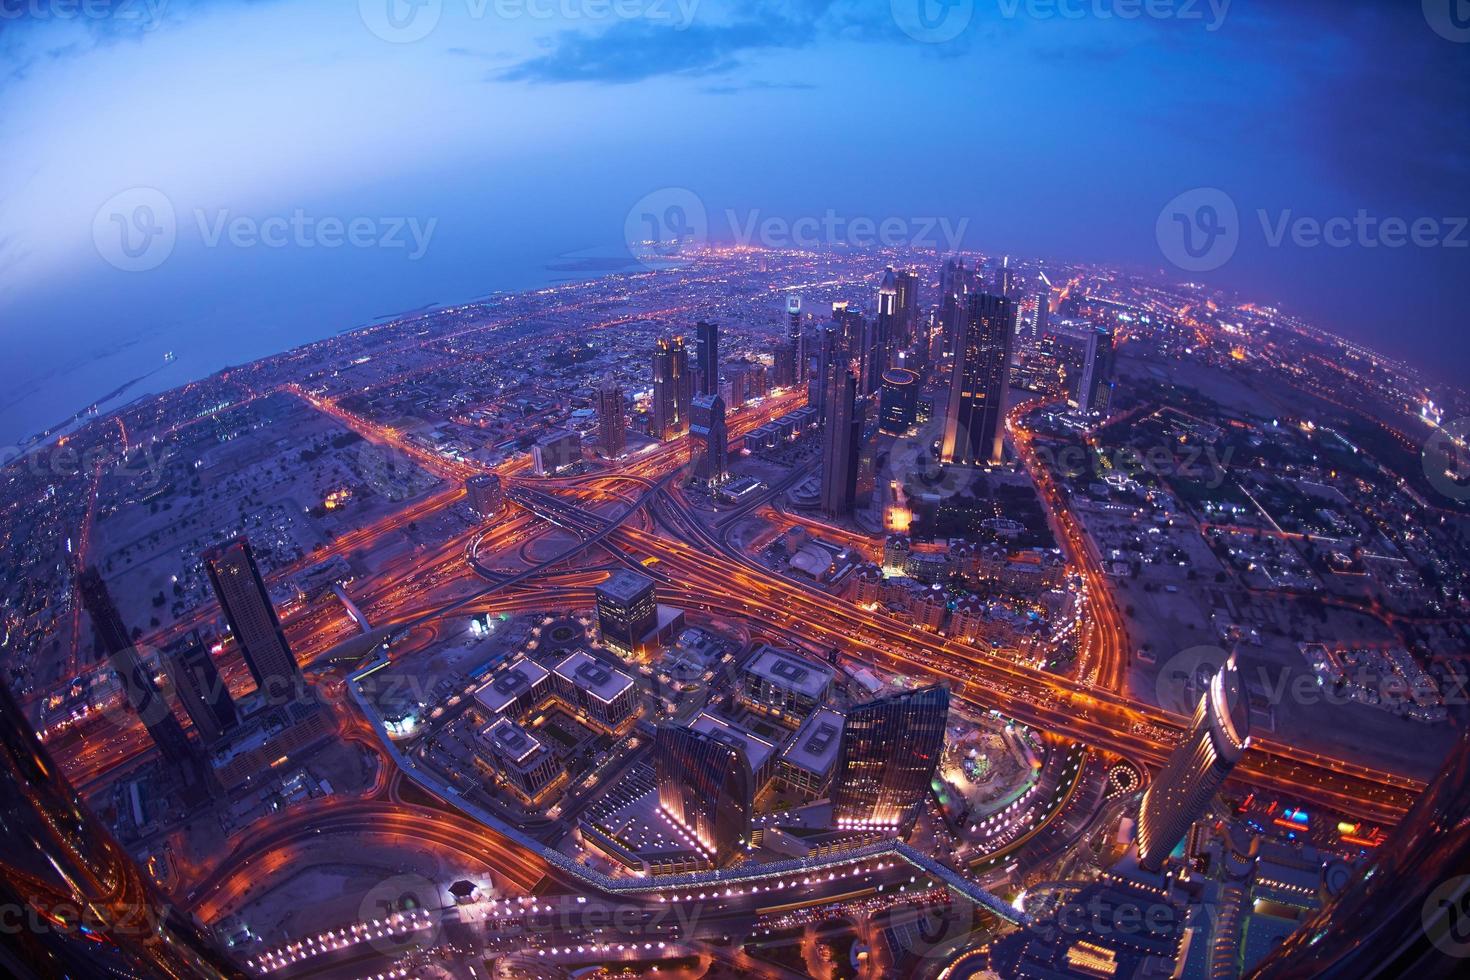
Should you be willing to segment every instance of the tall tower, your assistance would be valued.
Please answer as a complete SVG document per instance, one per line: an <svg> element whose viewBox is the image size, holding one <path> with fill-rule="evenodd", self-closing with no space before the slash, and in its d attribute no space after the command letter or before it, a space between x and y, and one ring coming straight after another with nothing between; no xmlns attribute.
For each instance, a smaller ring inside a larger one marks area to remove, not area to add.
<svg viewBox="0 0 1470 980"><path fill-rule="evenodd" d="M826 413L823 434L821 503L823 511L830 517L842 517L851 513L856 501L858 472L862 442L862 415L858 378L845 354L840 354L833 363L831 382L826 394Z"/></svg>
<svg viewBox="0 0 1470 980"><path fill-rule="evenodd" d="M818 327L816 335L816 352L817 368L808 385L808 405L815 408L819 422L825 426L827 400L831 383L832 372L836 363L844 348L839 334L832 326Z"/></svg>
<svg viewBox="0 0 1470 980"><path fill-rule="evenodd" d="M838 829L888 829L906 833L917 816L942 753L950 699L949 690L936 684L924 688L885 697L856 706L846 716L834 783L832 814Z"/></svg>
<svg viewBox="0 0 1470 980"><path fill-rule="evenodd" d="M941 270L940 283L940 321L943 337L943 349L946 354L953 353L959 347L968 289L968 276L962 259L947 259Z"/></svg>
<svg viewBox="0 0 1470 980"><path fill-rule="evenodd" d="M719 346L719 325L713 322L699 321L696 326L697 394L712 395L718 392L720 371Z"/></svg>
<svg viewBox="0 0 1470 980"><path fill-rule="evenodd" d="M1138 829L1139 865L1147 871L1158 872L1170 853L1187 834L1192 824L1201 816L1249 745L1249 711L1233 653L1215 674L1195 709L1190 731L1144 793L1140 806Z"/></svg>
<svg viewBox="0 0 1470 980"><path fill-rule="evenodd" d="M694 400L691 415L692 422L690 431L692 459L695 479L708 486L723 482L728 473L728 435L725 416L725 402L719 394L698 396Z"/></svg>
<svg viewBox="0 0 1470 980"><path fill-rule="evenodd" d="M94 567L88 567L79 575L78 586L82 602L123 688L126 698L169 764L182 769L189 784L197 784L203 776L203 761L155 684L152 676L131 638L100 574Z"/></svg>
<svg viewBox="0 0 1470 980"><path fill-rule="evenodd" d="M877 303L876 329L864 379L864 392L869 393L877 389L882 373L891 366L895 351L902 344L898 286L894 271L891 266L886 269L878 290Z"/></svg>
<svg viewBox="0 0 1470 980"><path fill-rule="evenodd" d="M773 383L775 387L786 389L794 387L796 383L796 357L795 350L791 342L788 340L774 345L772 349L773 373Z"/></svg>
<svg viewBox="0 0 1470 980"><path fill-rule="evenodd" d="M271 701L294 700L303 676L290 649L247 539L242 536L225 546L209 550L203 557L206 570L232 633L259 690Z"/></svg>
<svg viewBox="0 0 1470 980"><path fill-rule="evenodd" d="M914 342L916 329L919 325L918 300L918 276L913 270L900 270L895 273L896 303L899 327L900 345L905 347Z"/></svg>
<svg viewBox="0 0 1470 980"><path fill-rule="evenodd" d="M671 339L660 337L655 348L653 366L653 436L661 440L675 438L688 430L692 383L684 340L683 336L675 336Z"/></svg>
<svg viewBox="0 0 1470 980"><path fill-rule="evenodd" d="M0 932L0 973L25 980L44 977L137 976L208 978L242 978L247 976L219 951L196 922L163 897L104 826L89 811L35 735L20 706L0 682L0 826L5 827L5 845L0 856L0 906L15 913Z"/></svg>
<svg viewBox="0 0 1470 980"><path fill-rule="evenodd" d="M1094 327L1089 324L1086 334L1083 362L1075 398L1080 412L1084 414L1091 412L1107 413L1113 389L1114 335L1110 328L1103 326Z"/></svg>
<svg viewBox="0 0 1470 980"><path fill-rule="evenodd" d="M790 294L787 299L786 309L789 322L787 339L792 344L795 360L796 370L793 383L799 385L805 382L809 371L808 360L809 355L806 346L801 320L801 297L796 294Z"/></svg>
<svg viewBox="0 0 1470 980"><path fill-rule="evenodd" d="M206 744L215 740L235 725L238 719L237 709L198 631L194 630L163 652L165 668L174 690L200 737Z"/></svg>
<svg viewBox="0 0 1470 980"><path fill-rule="evenodd" d="M751 839L751 817L754 780L749 761L739 748L683 725L664 725L657 728L653 748L659 803L665 814L695 840L698 849L717 866L725 866L744 852Z"/></svg>
<svg viewBox="0 0 1470 980"><path fill-rule="evenodd" d="M623 391L610 374L597 389L597 414L600 449L606 458L615 459L624 455L626 448L626 436Z"/></svg>
<svg viewBox="0 0 1470 980"><path fill-rule="evenodd" d="M942 456L946 462L964 464L998 463L1002 459L1009 364L1015 321L1015 307L1009 299L982 293L970 295L961 340L955 352L942 446Z"/></svg>

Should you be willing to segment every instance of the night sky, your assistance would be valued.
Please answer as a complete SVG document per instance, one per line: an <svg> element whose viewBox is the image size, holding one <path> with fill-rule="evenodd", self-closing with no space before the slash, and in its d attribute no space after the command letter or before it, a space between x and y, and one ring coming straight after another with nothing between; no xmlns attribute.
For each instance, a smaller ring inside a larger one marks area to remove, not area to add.
<svg viewBox="0 0 1470 980"><path fill-rule="evenodd" d="M752 217L896 220L910 230L940 219L964 228L963 247L1160 270L1238 289L1448 378L1462 380L1470 357L1465 334L1470 268L1470 13L1455 21L1452 0L1401 3L1186 0L882 0L866 3L721 3L714 0L324 0L302 3L163 0L77 4L0 0L0 327L12 353L0 365L0 440L16 440L178 355L145 386L160 387L401 311L545 283L563 274L546 266L625 254L629 209L683 187L706 213L711 237L727 239ZM1159 239L1161 209L1182 194L1188 214L1198 215L1198 188L1218 188L1237 211L1234 254L1197 275L1176 269ZM176 241L155 267L127 272L107 240L118 201L130 218L160 195L175 214ZM250 227L299 213L310 220L366 221L376 243L397 226L396 245L322 247L331 231L288 236L281 248L211 234L242 216ZM1270 239L1285 219L1353 219L1366 214L1334 244ZM1421 243L1388 248L1377 229L1385 217L1417 225ZM407 219L432 230L417 249Z"/></svg>

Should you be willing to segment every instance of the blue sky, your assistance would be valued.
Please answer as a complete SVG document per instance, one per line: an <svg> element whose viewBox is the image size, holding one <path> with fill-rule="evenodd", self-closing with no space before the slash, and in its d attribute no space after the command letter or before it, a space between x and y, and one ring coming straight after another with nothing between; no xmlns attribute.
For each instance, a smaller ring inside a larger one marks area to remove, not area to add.
<svg viewBox="0 0 1470 980"><path fill-rule="evenodd" d="M1126 17L1142 0L917 0L729 4L706 0L316 0L92 0L0 0L0 329L15 355L0 366L0 439L16 439L159 365L164 349L180 358L147 385L171 383L400 311L548 281L560 256L621 252L630 207L665 188L687 188L707 212L715 236L727 234L725 214L966 220L966 247L1170 269L1154 232L1163 205L1192 188L1221 188L1240 211L1240 245L1229 261L1200 275L1450 376L1464 374L1470 247L1271 246L1257 216L1433 219L1442 239L1469 210L1470 52L1451 20L1435 25L1417 3L1153 0L1166 17ZM97 242L118 199L133 213L138 189L161 195L175 213L176 241L163 262L142 272L116 268ZM321 220L368 221L362 246L322 247ZM259 244L266 223L298 217L313 229L274 248ZM403 227L431 230L419 250ZM258 233L232 240L230 220Z"/></svg>

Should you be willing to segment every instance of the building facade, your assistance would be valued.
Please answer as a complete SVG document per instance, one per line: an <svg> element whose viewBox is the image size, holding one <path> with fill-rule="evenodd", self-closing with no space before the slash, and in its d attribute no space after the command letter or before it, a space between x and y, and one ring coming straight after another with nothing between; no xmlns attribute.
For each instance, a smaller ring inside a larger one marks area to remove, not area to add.
<svg viewBox="0 0 1470 980"><path fill-rule="evenodd" d="M832 795L834 825L839 829L898 831L908 833L927 794L943 749L950 697L948 689L937 685L881 698L852 708L846 716Z"/></svg>
<svg viewBox="0 0 1470 980"><path fill-rule="evenodd" d="M205 568L233 636L260 692L272 703L294 700L302 685L302 675L294 655L290 649L248 541L241 537L223 547L210 550L204 557Z"/></svg>

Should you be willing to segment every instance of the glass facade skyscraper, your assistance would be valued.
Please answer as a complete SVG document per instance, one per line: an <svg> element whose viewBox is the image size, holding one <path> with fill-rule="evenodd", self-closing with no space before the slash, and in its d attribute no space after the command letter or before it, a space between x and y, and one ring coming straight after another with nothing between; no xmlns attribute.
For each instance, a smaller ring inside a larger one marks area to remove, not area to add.
<svg viewBox="0 0 1470 980"><path fill-rule="evenodd" d="M698 849L717 866L725 866L744 853L750 841L754 777L744 751L712 736L681 725L666 725L658 727L653 748L660 809L696 842Z"/></svg>
<svg viewBox="0 0 1470 980"><path fill-rule="evenodd" d="M943 749L950 698L949 690L936 684L917 690L885 697L854 707L846 716L833 790L833 817L836 828L894 830L906 833L918 815Z"/></svg>

